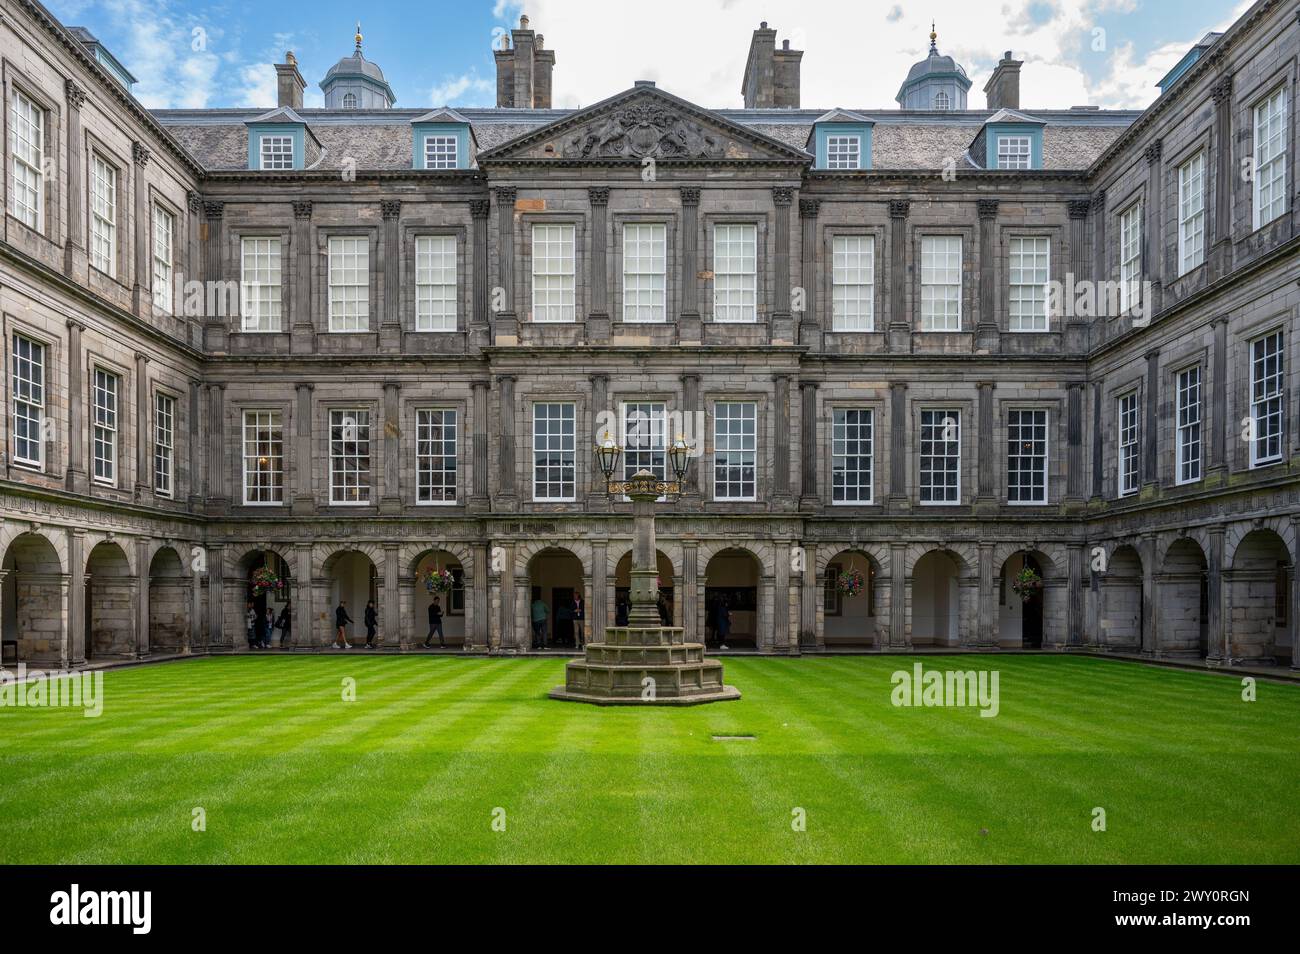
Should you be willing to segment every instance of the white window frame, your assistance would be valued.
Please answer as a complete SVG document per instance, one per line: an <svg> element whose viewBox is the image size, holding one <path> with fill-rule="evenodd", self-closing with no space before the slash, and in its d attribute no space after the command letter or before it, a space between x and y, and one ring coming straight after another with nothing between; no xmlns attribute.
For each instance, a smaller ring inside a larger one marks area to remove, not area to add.
<svg viewBox="0 0 1300 954"><path fill-rule="evenodd" d="M874 272L875 258L874 235L835 235L832 239L832 330L838 332L874 332Z"/></svg>
<svg viewBox="0 0 1300 954"><path fill-rule="evenodd" d="M828 134L826 140L826 168L832 170L857 170L861 168L862 135L858 134Z"/></svg>
<svg viewBox="0 0 1300 954"><path fill-rule="evenodd" d="M661 324L667 322L667 226L660 223L628 223L623 226L623 322Z"/></svg>
<svg viewBox="0 0 1300 954"><path fill-rule="evenodd" d="M716 223L713 230L714 290L713 321L717 323L757 323L757 226L751 223Z"/></svg>
<svg viewBox="0 0 1300 954"><path fill-rule="evenodd" d="M294 136L274 133L266 133L259 136L259 169L265 171L292 171L295 166L295 153Z"/></svg>
<svg viewBox="0 0 1300 954"><path fill-rule="evenodd" d="M719 401L714 404L714 462L713 499L719 501L750 502L758 500L758 434L757 401Z"/></svg>
<svg viewBox="0 0 1300 954"><path fill-rule="evenodd" d="M666 404L661 401L631 401L622 403L620 410L620 443L624 449L623 458L623 480L629 480L642 469L646 469L660 480L667 481L667 415Z"/></svg>
<svg viewBox="0 0 1300 954"><path fill-rule="evenodd" d="M275 236L243 236L241 240L241 330L245 332L278 332L282 330L282 240Z"/></svg>
<svg viewBox="0 0 1300 954"><path fill-rule="evenodd" d="M1008 408L1007 414L1007 503L1012 506L1039 506L1049 504L1050 414L1045 408ZM1028 474L1028 482L1014 480L1020 474Z"/></svg>
<svg viewBox="0 0 1300 954"><path fill-rule="evenodd" d="M92 266L110 277L116 277L117 251L116 219L118 170L96 152L92 151L89 181L91 216L90 257Z"/></svg>
<svg viewBox="0 0 1300 954"><path fill-rule="evenodd" d="M1204 262L1205 246L1205 150L1199 150L1178 168L1179 220L1178 253L1179 275L1189 272Z"/></svg>
<svg viewBox="0 0 1300 954"><path fill-rule="evenodd" d="M956 506L962 502L962 432L961 409L953 407L940 408L928 408L920 410L920 430L918 446L918 501L923 506ZM951 483L946 479L949 474L955 475L955 481ZM948 432L950 422L953 431ZM936 483L935 477L943 478Z"/></svg>
<svg viewBox="0 0 1300 954"><path fill-rule="evenodd" d="M943 90L939 90L934 96L933 105L933 109L941 111L948 111L952 109L951 100L947 92Z"/></svg>
<svg viewBox="0 0 1300 954"><path fill-rule="evenodd" d="M554 223L550 224L536 223L532 227L532 322L537 323L576 323L576 227L572 224Z"/></svg>
<svg viewBox="0 0 1300 954"><path fill-rule="evenodd" d="M1248 356L1250 364L1250 418L1254 432L1254 440L1250 441L1250 467L1255 468L1280 462L1284 457L1285 415L1285 368L1284 335L1280 329L1250 340ZM1276 438L1276 452L1260 454L1260 448Z"/></svg>
<svg viewBox="0 0 1300 954"><path fill-rule="evenodd" d="M174 298L172 285L175 226L175 217L170 211L155 203L153 207L152 270L152 291L153 305L168 314L172 314L174 309Z"/></svg>
<svg viewBox="0 0 1300 954"><path fill-rule="evenodd" d="M997 139L997 145L996 156L998 169L1028 170L1032 168L1032 148L1033 140L1032 136L1017 134L998 134Z"/></svg>
<svg viewBox="0 0 1300 954"><path fill-rule="evenodd" d="M347 333L366 332L370 331L369 312L370 270L369 257L369 237L362 235L335 235L328 238L328 294L329 329L330 333Z"/></svg>
<svg viewBox="0 0 1300 954"><path fill-rule="evenodd" d="M175 431L177 402L175 397L162 391L155 391L154 402L154 456L153 479L154 491L156 495L169 498L174 495L175 485Z"/></svg>
<svg viewBox="0 0 1300 954"><path fill-rule="evenodd" d="M1142 202L1138 200L1126 208L1120 215L1120 306L1121 314L1126 314L1141 302L1142 255Z"/></svg>
<svg viewBox="0 0 1300 954"><path fill-rule="evenodd" d="M1136 494L1140 487L1140 405L1138 392L1133 390L1117 397L1117 496L1126 497Z"/></svg>
<svg viewBox="0 0 1300 954"><path fill-rule="evenodd" d="M342 108L346 110L354 110L359 108L359 103L356 94L352 92L346 92L342 99Z"/></svg>
<svg viewBox="0 0 1300 954"><path fill-rule="evenodd" d="M14 463L43 469L46 457L44 431L46 408L46 392L48 385L48 347L45 343L16 332L12 335L11 348L12 395L13 401ZM36 457L22 453L19 448L25 445L29 451L34 448Z"/></svg>
<svg viewBox="0 0 1300 954"><path fill-rule="evenodd" d="M415 331L420 332L456 332L458 323L457 238L453 235L422 235L415 238L416 311L415 316Z"/></svg>
<svg viewBox="0 0 1300 954"><path fill-rule="evenodd" d="M242 499L245 506L271 507L284 505L284 440L282 412L276 409L250 408L242 412Z"/></svg>
<svg viewBox="0 0 1300 954"><path fill-rule="evenodd" d="M425 169L434 170L459 168L459 138L454 135L431 134L424 137L424 153Z"/></svg>
<svg viewBox="0 0 1300 954"><path fill-rule="evenodd" d="M537 502L574 502L577 498L576 419L576 406L573 402L553 401L533 402L533 500ZM549 492L558 487L559 494Z"/></svg>
<svg viewBox="0 0 1300 954"><path fill-rule="evenodd" d="M1202 419L1203 397L1203 377L1201 367L1198 363L1177 373L1176 384L1175 483L1179 485L1199 482L1202 477L1203 435Z"/></svg>
<svg viewBox="0 0 1300 954"><path fill-rule="evenodd" d="M861 407L834 407L832 411L832 434L831 501L833 506L861 506L874 504L874 409Z"/></svg>
<svg viewBox="0 0 1300 954"><path fill-rule="evenodd" d="M330 506L367 506L372 502L371 475L373 471L373 453L371 437L371 411L366 407L329 408L329 446Z"/></svg>
<svg viewBox="0 0 1300 954"><path fill-rule="evenodd" d="M458 413L456 409L444 407L416 408L416 504L422 506L453 506L458 502L459 480L458 447Z"/></svg>
<svg viewBox="0 0 1300 954"><path fill-rule="evenodd" d="M17 89L12 89L9 144L11 159L10 176L11 214L25 225L40 233L44 231L45 110L32 99Z"/></svg>
<svg viewBox="0 0 1300 954"><path fill-rule="evenodd" d="M1288 116L1287 88L1283 85L1260 101L1252 110L1254 143L1253 206L1253 228L1258 229L1285 214L1288 206L1286 162L1287 158Z"/></svg>
<svg viewBox="0 0 1300 954"><path fill-rule="evenodd" d="M1009 241L1008 329L1012 332L1046 332L1050 330L1047 285L1050 279L1051 257L1051 241L1047 236L1012 236Z"/></svg>
<svg viewBox="0 0 1300 954"><path fill-rule="evenodd" d="M119 424L122 377L114 372L94 365L92 376L92 440L93 478L95 483L107 486L117 486L118 478L119 442Z"/></svg>
<svg viewBox="0 0 1300 954"><path fill-rule="evenodd" d="M921 307L920 332L959 332L962 326L963 264L963 241L960 235L929 235L921 237ZM939 305L943 306L940 314Z"/></svg>

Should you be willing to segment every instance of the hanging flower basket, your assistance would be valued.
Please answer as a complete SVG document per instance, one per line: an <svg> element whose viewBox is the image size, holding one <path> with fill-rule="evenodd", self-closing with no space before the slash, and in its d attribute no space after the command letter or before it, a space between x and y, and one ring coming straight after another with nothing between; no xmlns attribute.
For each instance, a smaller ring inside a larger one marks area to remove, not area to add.
<svg viewBox="0 0 1300 954"><path fill-rule="evenodd" d="M454 586L454 577L449 569L435 567L424 574L424 583L428 592L443 594L450 592Z"/></svg>
<svg viewBox="0 0 1300 954"><path fill-rule="evenodd" d="M1022 602L1027 602L1043 589L1043 579L1036 571L1026 566L1011 581L1012 590L1021 598Z"/></svg>
<svg viewBox="0 0 1300 954"><path fill-rule="evenodd" d="M280 593L285 587L284 581L269 568L265 567L253 571L251 581L252 594L258 596L269 593Z"/></svg>
<svg viewBox="0 0 1300 954"><path fill-rule="evenodd" d="M839 572L835 586L840 594L850 597L854 597L860 594L865 587L865 578L861 571L854 568Z"/></svg>

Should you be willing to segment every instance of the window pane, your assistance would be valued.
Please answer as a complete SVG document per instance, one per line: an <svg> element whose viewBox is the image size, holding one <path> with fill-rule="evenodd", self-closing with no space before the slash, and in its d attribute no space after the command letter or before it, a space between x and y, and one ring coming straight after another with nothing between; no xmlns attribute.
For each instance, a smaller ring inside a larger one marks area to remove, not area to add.
<svg viewBox="0 0 1300 954"><path fill-rule="evenodd" d="M246 331L281 331L281 243L279 238L243 238L241 244L242 266L241 270L242 328Z"/></svg>
<svg viewBox="0 0 1300 954"><path fill-rule="evenodd" d="M457 414L456 410L420 409L417 413L417 499L419 503L455 503L457 491Z"/></svg>
<svg viewBox="0 0 1300 954"><path fill-rule="evenodd" d="M714 318L715 322L740 322L751 323L757 321L756 266L757 228L753 225L716 225L714 229Z"/></svg>
<svg viewBox="0 0 1300 954"><path fill-rule="evenodd" d="M835 236L832 245L832 305L833 331L874 331L874 237L857 235Z"/></svg>
<svg viewBox="0 0 1300 954"><path fill-rule="evenodd" d="M873 431L873 412L869 409L855 409L838 408L833 411L832 444L832 500L836 503L851 503L868 504L872 502Z"/></svg>
<svg viewBox="0 0 1300 954"><path fill-rule="evenodd" d="M961 317L960 311L962 254L961 238L956 236L927 236L922 238L921 301L921 331L961 331Z"/></svg>
<svg viewBox="0 0 1300 954"><path fill-rule="evenodd" d="M249 410L243 414L243 454L244 504L278 504L283 502L283 430L281 412L270 410Z"/></svg>
<svg viewBox="0 0 1300 954"><path fill-rule="evenodd" d="M533 320L538 323L551 322L567 323L576 321L575 268L575 227L571 225L534 225L532 235Z"/></svg>
<svg viewBox="0 0 1300 954"><path fill-rule="evenodd" d="M421 236L416 239L416 331L455 331L457 327L457 250L455 236Z"/></svg>
<svg viewBox="0 0 1300 954"><path fill-rule="evenodd" d="M623 321L628 322L644 322L661 323L666 321L666 226L658 224L629 224L624 227L623 270Z"/></svg>
<svg viewBox="0 0 1300 954"><path fill-rule="evenodd" d="M331 332L369 331L369 276L368 239L363 236L336 236L329 239L329 327Z"/></svg>
<svg viewBox="0 0 1300 954"><path fill-rule="evenodd" d="M960 467L961 459L960 436L960 410L956 409L922 410L921 415L919 486L921 503L946 504L960 502Z"/></svg>
<svg viewBox="0 0 1300 954"><path fill-rule="evenodd" d="M568 403L544 403L534 405L533 429L534 475L533 496L535 500L567 501L576 498L575 405Z"/></svg>
<svg viewBox="0 0 1300 954"><path fill-rule="evenodd" d="M1048 305L1046 289L1050 270L1049 266L1050 244L1046 237L1017 237L1010 240L1009 327L1011 331L1048 331Z"/></svg>
<svg viewBox="0 0 1300 954"><path fill-rule="evenodd" d="M757 404L751 402L716 403L714 410L715 439L714 470L714 499L756 500L756 452L757 448L756 417Z"/></svg>

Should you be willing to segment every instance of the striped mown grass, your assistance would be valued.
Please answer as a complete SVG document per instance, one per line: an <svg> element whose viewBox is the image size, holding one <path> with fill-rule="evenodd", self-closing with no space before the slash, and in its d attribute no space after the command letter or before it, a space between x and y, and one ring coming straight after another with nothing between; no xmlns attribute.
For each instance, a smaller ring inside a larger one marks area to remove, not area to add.
<svg viewBox="0 0 1300 954"><path fill-rule="evenodd" d="M891 673L911 669L917 657L730 658L726 679L744 692L742 701L692 708L600 708L546 699L546 692L562 680L563 660L380 657L346 656L212 658L108 672L103 716L89 720L78 710L0 708L0 863L506 862L1300 863L1300 686L1260 683L1257 702L1243 702L1241 679L1080 657L923 657L924 669L997 669L1000 674L1000 714L982 719L975 708L897 708L891 704ZM193 809L205 810L206 832L192 831ZM356 702L343 702L344 679L355 679ZM1106 810L1106 831L1093 831L1094 808ZM806 831L792 829L795 808L806 815ZM504 810L505 831L492 830L496 809Z"/></svg>

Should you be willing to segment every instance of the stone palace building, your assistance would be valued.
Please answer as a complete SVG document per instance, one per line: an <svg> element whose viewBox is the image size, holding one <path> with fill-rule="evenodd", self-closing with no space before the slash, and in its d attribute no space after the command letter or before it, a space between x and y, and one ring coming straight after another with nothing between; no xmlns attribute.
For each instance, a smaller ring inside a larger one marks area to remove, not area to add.
<svg viewBox="0 0 1300 954"><path fill-rule="evenodd" d="M0 598L6 659L48 664L247 649L245 611L294 604L293 647L328 646L339 599L356 619L374 598L383 649L415 648L425 639L430 571L449 570L447 642L474 652L526 652L534 602L547 606L552 646L572 642L571 598L584 595L588 628L613 623L629 580L631 507L607 492L591 447L608 430L626 447L624 469L665 472L665 444L682 433L696 448L683 496L660 503L659 566L666 611L696 639L709 639L722 600L732 613L729 646L785 655L838 649L1039 648L1291 666L1300 601L1300 426L1292 426L1300 350L1300 217L1296 203L1298 9L1295 0L1259 0L1223 34L1207 34L1160 83L1160 96L1144 112L1021 105L1021 63L1007 52L971 105L971 78L934 38L888 108L860 107L846 82L843 107L800 102L801 53L764 24L751 36L740 109L696 106L645 80L582 110L552 108L556 54L524 19L496 51L496 108L402 107L361 41L321 81L325 108L303 108L304 79L291 53L278 65L278 102L258 109L148 110L131 94L132 74L85 29L64 27L38 2L0 0L5 202L0 248L4 367Z"/></svg>

